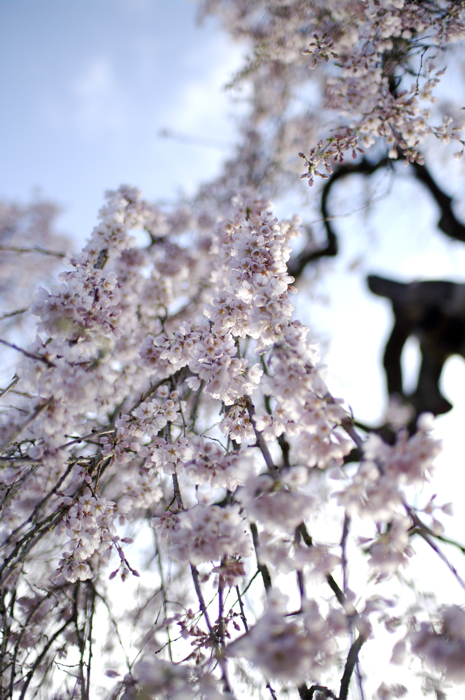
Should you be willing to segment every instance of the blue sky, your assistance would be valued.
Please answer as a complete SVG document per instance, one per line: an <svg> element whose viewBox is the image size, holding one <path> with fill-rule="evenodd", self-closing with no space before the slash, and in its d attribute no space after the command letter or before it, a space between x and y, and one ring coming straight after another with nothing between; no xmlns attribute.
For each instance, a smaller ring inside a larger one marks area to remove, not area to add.
<svg viewBox="0 0 465 700"><path fill-rule="evenodd" d="M138 186L148 199L171 199L181 189L191 193L197 184L215 173L224 154L220 146L231 140L234 131L229 96L220 88L240 62L241 49L218 32L211 21L201 28L195 24L196 4L183 0L0 0L0 77L2 100L0 115L0 197L26 200L36 187L63 206L65 211L59 224L78 237L86 237L94 224L104 190L118 187L123 182ZM206 138L213 147L189 145L159 138L162 128Z"/></svg>

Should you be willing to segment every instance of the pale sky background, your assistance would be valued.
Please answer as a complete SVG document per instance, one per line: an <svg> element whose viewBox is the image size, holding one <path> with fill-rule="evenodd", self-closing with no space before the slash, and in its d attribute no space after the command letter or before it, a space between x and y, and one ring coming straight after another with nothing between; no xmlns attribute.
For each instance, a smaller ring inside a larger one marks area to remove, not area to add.
<svg viewBox="0 0 465 700"><path fill-rule="evenodd" d="M181 144L158 138L159 129L166 128L206 138L227 148L231 133L231 122L227 116L234 111L222 85L239 63L242 50L216 31L212 22L201 28L195 25L196 6L186 0L0 0L0 77L2 100L0 115L0 196L27 199L36 187L65 208L60 225L75 235L86 237L95 223L104 190L118 187L122 182L137 185L148 199L172 198L180 189L192 193L198 183L214 174L224 153L219 149Z"/></svg>
<svg viewBox="0 0 465 700"><path fill-rule="evenodd" d="M210 20L203 28L195 27L196 6L185 0L0 0L0 79L2 102L0 113L0 197L27 202L37 189L64 208L58 227L83 241L95 224L104 191L126 183L140 187L146 199L170 200L181 190L191 194L199 183L215 176L234 136L234 116L240 108L222 88L239 64L244 49L230 42ZM390 196L382 201L370 219L365 211L335 222L343 251L337 260L326 263L331 271L318 288L329 302L311 304L302 298L298 308L324 342L330 387L335 395L345 397L358 418L376 425L386 405L384 378L380 370L384 342L391 326L388 303L366 292L365 274L375 272L405 280L437 278L465 281L465 245L448 241L436 228L437 212L427 200L419 184L413 184L400 172ZM465 363L461 357L450 360L444 372L443 391L454 405L453 412L438 420L438 433L445 437L445 453L437 462L438 501L445 502L458 492L457 515L447 531L465 541L465 515L463 505L465 462L462 439L465 410ZM335 212L344 213L352 211L356 195L361 203L368 195L349 182L334 188ZM184 144L158 138L163 127L207 140L209 146ZM454 190L456 170L451 170L441 184ZM407 358L411 373L418 359L412 342ZM456 602L464 602L464 595L451 585ZM464 572L464 558L452 555Z"/></svg>

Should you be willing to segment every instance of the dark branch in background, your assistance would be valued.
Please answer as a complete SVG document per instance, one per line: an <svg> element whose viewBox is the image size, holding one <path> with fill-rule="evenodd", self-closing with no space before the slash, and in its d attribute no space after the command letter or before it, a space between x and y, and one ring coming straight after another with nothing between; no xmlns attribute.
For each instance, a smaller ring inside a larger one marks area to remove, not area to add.
<svg viewBox="0 0 465 700"><path fill-rule="evenodd" d="M441 372L445 362L451 355L458 354L465 357L465 310L461 295L464 286L445 281L423 282L405 284L372 275L368 277L369 288L375 294L387 297L392 301L395 323L384 352L384 366L386 374L388 394L408 403L414 409L410 428L415 431L416 417L424 411L430 411L436 415L447 413L452 407L439 390ZM322 187L320 207L326 234L326 245L317 249L310 240L304 250L290 262L289 269L291 275L298 278L309 264L323 257L334 256L338 254L338 241L332 225L333 218L328 211L328 199L332 188L338 180L352 174L370 176L381 168L394 168L394 160L384 157L375 162L370 162L365 158L356 163L341 165ZM426 167L416 160L411 163L413 175L425 186L440 209L438 228L451 239L465 243L465 225L455 217L452 207L452 198L439 187ZM422 362L416 389L411 396L404 396L401 363L402 350L408 338L413 335L420 337Z"/></svg>
<svg viewBox="0 0 465 700"><path fill-rule="evenodd" d="M453 406L442 396L439 386L441 373L446 360L453 355L465 356L464 346L465 338L465 308L464 297L465 285L441 280L415 282L407 284L372 275L368 279L368 285L372 293L387 298L391 301L395 322L385 349L383 362L386 374L388 392L391 397L396 396L408 402L415 410L415 417L424 411L429 411L437 415L448 412ZM401 358L403 347L410 336L419 337L422 360L416 389L410 396L404 396Z"/></svg>
<svg viewBox="0 0 465 700"><path fill-rule="evenodd" d="M303 700L313 700L316 692L318 692L320 696L323 695L323 697L332 699L333 700L338 700L337 696L329 689L327 687L318 685L312 685L309 689L304 685L298 687L299 697Z"/></svg>
<svg viewBox="0 0 465 700"><path fill-rule="evenodd" d="M354 670L357 663L360 650L367 638L362 634L359 635L352 645L349 652L341 681L339 697L339 700L347 700L350 682Z"/></svg>
<svg viewBox="0 0 465 700"><path fill-rule="evenodd" d="M392 160L386 157L374 163L364 159L354 164L345 164L339 167L329 179L325 183L322 189L320 208L326 232L326 246L316 249L311 241L300 254L290 261L289 266L289 272L293 277L298 278L303 272L307 265L323 257L337 256L339 250L338 245L338 240L332 226L332 218L328 210L328 199L333 186L340 178L353 174L360 174L368 176L372 174L382 167L392 166Z"/></svg>
<svg viewBox="0 0 465 700"><path fill-rule="evenodd" d="M338 239L331 222L335 217L331 216L328 209L328 200L332 187L342 178L354 174L360 174L368 177L381 168L394 168L396 162L386 156L375 162L371 162L365 158L356 163L344 164L338 168L330 178L324 184L321 193L320 209L326 232L326 243L323 247L315 249L314 243L309 242L302 252L289 262L289 273L297 279L303 272L308 264L325 257L332 257L338 255ZM450 238L465 243L465 225L456 218L452 208L453 199L442 190L437 184L426 167L416 162L411 163L414 175L429 191L440 210L438 228Z"/></svg>
<svg viewBox="0 0 465 700"><path fill-rule="evenodd" d="M453 199L440 189L425 166L423 166L416 162L412 163L416 178L426 186L439 207L441 212L438 228L449 237L457 241L465 242L465 225L456 219L451 206Z"/></svg>

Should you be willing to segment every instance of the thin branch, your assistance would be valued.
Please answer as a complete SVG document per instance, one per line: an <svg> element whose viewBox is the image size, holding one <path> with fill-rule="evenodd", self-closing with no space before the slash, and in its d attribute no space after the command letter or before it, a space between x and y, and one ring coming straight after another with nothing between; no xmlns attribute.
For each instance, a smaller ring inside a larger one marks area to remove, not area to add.
<svg viewBox="0 0 465 700"><path fill-rule="evenodd" d="M182 510L184 509L183 503L179 482L178 476L175 471L172 476L172 478L174 493L176 501L178 507Z"/></svg>
<svg viewBox="0 0 465 700"><path fill-rule="evenodd" d="M255 553L256 551L258 569L262 577L265 589L267 592L271 589L272 585L271 577L267 567L263 564L261 564L258 558L258 549L260 545L258 530L256 523L251 523L250 526L254 547Z"/></svg>
<svg viewBox="0 0 465 700"><path fill-rule="evenodd" d="M366 158L355 164L345 164L339 167L329 179L325 183L322 189L320 206L322 215L322 221L324 225L326 233L326 246L317 249L312 245L308 246L293 260L291 260L288 266L289 274L296 278L300 276L308 264L323 257L329 257L336 256L339 250L337 237L330 222L336 217L330 216L328 208L328 201L331 190L335 183L343 177L353 174L362 174L368 176L376 172L379 168L392 166L392 160L385 157L374 163L370 163ZM361 208L366 208L370 202Z"/></svg>
<svg viewBox="0 0 465 700"><path fill-rule="evenodd" d="M422 538L433 550L439 557L451 572L456 580L464 591L465 589L465 582L459 574L455 567L453 565L439 548L433 540L428 529L412 509L404 502L404 507L411 518L415 526L412 534L419 534Z"/></svg>
<svg viewBox="0 0 465 700"><path fill-rule="evenodd" d="M44 536L55 527L70 509L71 505L64 505L59 508L57 512L46 517L31 530L22 537L11 552L4 560L0 567L0 588L5 585L14 573L17 566L24 560L27 555ZM100 454L94 457L87 471L90 474L94 473L104 462L108 460L108 456L103 456ZM87 483L84 479L76 490L74 496L75 500L88 487ZM2 548L6 546L6 542L2 542Z"/></svg>
<svg viewBox="0 0 465 700"><path fill-rule="evenodd" d="M0 322L14 316L22 314L28 311L30 307L24 307L26 308L16 310L12 312L6 313L1 316L0 317Z"/></svg>
<svg viewBox="0 0 465 700"><path fill-rule="evenodd" d="M28 358L43 362L49 367L56 367L56 365L47 358L39 354L31 353L21 348L16 345L2 339L0 339L0 343L23 354Z"/></svg>
<svg viewBox="0 0 465 700"><path fill-rule="evenodd" d="M343 590L345 594L348 587L347 575L348 577L347 566L348 564L346 547L348 538L351 520L349 516L345 513L344 519L343 530L340 544L342 556L341 558L342 560L343 584Z"/></svg>
<svg viewBox="0 0 465 700"><path fill-rule="evenodd" d="M22 253L39 253L50 256L61 258L61 259L66 258L66 254L60 252L48 250L43 248L39 246L35 246L31 248L24 247L8 246L0 246L0 250L5 251L17 252Z"/></svg>
<svg viewBox="0 0 465 700"><path fill-rule="evenodd" d="M68 442L62 445L60 445L58 449L64 449L74 444L80 443L88 440L106 435L115 435L115 429L109 429L100 431L96 430L84 436L74 438ZM71 436L65 436L66 437L73 437Z"/></svg>
<svg viewBox="0 0 465 700"><path fill-rule="evenodd" d="M269 472L274 476L278 474L278 469L274 463L270 452L262 433L258 432L256 428L256 424L254 416L255 410L253 403L249 397L245 397L245 401L249 416L251 422L254 430L257 445L261 451Z"/></svg>
<svg viewBox="0 0 465 700"><path fill-rule="evenodd" d="M366 640L365 636L361 634L359 635L350 648L341 682L339 696L339 700L347 700L350 682L354 670L358 661L359 652Z"/></svg>
<svg viewBox="0 0 465 700"><path fill-rule="evenodd" d="M180 143L184 143L188 145L197 146L218 150L225 152L229 150L231 144L221 140L203 136L198 136L175 131L169 128L161 128L157 134L159 138L168 139Z"/></svg>
<svg viewBox="0 0 465 700"><path fill-rule="evenodd" d="M13 694L15 673L15 669L17 665L17 657L22 647L21 644L23 636L30 628L30 622L36 613L51 597L55 595L55 591L49 591L32 609L25 620L21 630L16 640L12 662L12 672L10 678L10 697L13 698Z"/></svg>
<svg viewBox="0 0 465 700"><path fill-rule="evenodd" d="M53 399L49 397L49 399L40 404L36 409L31 415L22 425L15 429L8 439L0 446L0 452L3 452L16 438L27 427L52 403Z"/></svg>
<svg viewBox="0 0 465 700"><path fill-rule="evenodd" d="M347 433L351 439L352 439L359 449L363 451L364 441L360 436L355 429L353 418L348 417L342 421L341 426Z"/></svg>
<svg viewBox="0 0 465 700"><path fill-rule="evenodd" d="M461 554L465 554L465 546L456 541L446 537L445 536L436 534L432 532L431 535L433 536L440 541L444 543L448 544L457 548L463 553Z"/></svg>
<svg viewBox="0 0 465 700"><path fill-rule="evenodd" d="M204 617L210 634L213 642L217 639L211 624L202 591L201 590L198 571L197 571L196 567L191 564L190 566L195 589L199 603L200 609Z"/></svg>
<svg viewBox="0 0 465 700"><path fill-rule="evenodd" d="M34 674L37 669L40 665L44 657L54 642L58 637L69 625L73 621L69 619L62 625L48 641L43 650L37 657L31 669L27 675L26 679L22 687L22 691L19 700L24 700L28 688Z"/></svg>
<svg viewBox="0 0 465 700"><path fill-rule="evenodd" d="M276 694L269 681L267 681L266 686L267 690L268 689L273 700L277 700L277 698Z"/></svg>
<svg viewBox="0 0 465 700"><path fill-rule="evenodd" d="M95 594L94 590L90 586L91 590L91 605L90 616L88 622L87 640L88 644L88 650L87 673L87 687L85 692L87 700L90 696L90 687L91 665L93 654L92 635L93 629L93 625L95 610Z"/></svg>
<svg viewBox="0 0 465 700"><path fill-rule="evenodd" d="M63 474L53 488L37 503L28 519L11 532L7 539L3 543L2 547L7 544L26 526L35 522L38 513L51 497L60 487L75 465L75 462L71 462Z"/></svg>
<svg viewBox="0 0 465 700"><path fill-rule="evenodd" d="M169 382L172 377L170 376L158 382L147 390L147 392L143 393L138 401L127 411L128 415L131 415L133 411L137 409L140 405L148 399L155 394L159 387Z"/></svg>
<svg viewBox="0 0 465 700"><path fill-rule="evenodd" d="M105 607L107 611L109 619L112 625L122 651L125 656L126 664L129 673L131 670L131 664L127 653L124 646L123 641L120 634L118 624L114 618L111 611L109 604L105 597L96 590L94 583L90 580L87 585L91 585L94 591L95 596L99 598Z"/></svg>
<svg viewBox="0 0 465 700"><path fill-rule="evenodd" d="M331 574L327 574L326 579L328 584L335 595L338 601L345 611L353 607L349 603L345 595ZM298 530L304 542L309 548L314 546L312 538L308 532L306 525L302 522L298 527ZM353 617L355 620L358 616L354 609Z"/></svg>
<svg viewBox="0 0 465 700"><path fill-rule="evenodd" d="M236 586L237 599L239 603L241 620L244 626L245 631L248 632L249 630L248 623L246 618L244 604L243 605L242 595L240 591L239 586Z"/></svg>
<svg viewBox="0 0 465 700"><path fill-rule="evenodd" d="M16 568L24 559L31 549L50 531L55 527L69 509L69 506L64 506L56 513L49 516L39 523L38 523L33 531L26 534L16 545L14 549L3 562L0 568L0 574L2 574L0 581L0 587L5 586L13 574Z"/></svg>
<svg viewBox="0 0 465 700"><path fill-rule="evenodd" d="M452 205L453 199L440 189L434 180L427 168L415 161L412 165L417 179L426 186L439 207L441 212L441 216L437 227L450 238L463 242L465 242L465 225L456 219L452 209Z"/></svg>
<svg viewBox="0 0 465 700"><path fill-rule="evenodd" d="M19 377L15 376L12 381L4 390L0 390L0 400L4 396L11 390L16 386L19 381Z"/></svg>
<svg viewBox="0 0 465 700"><path fill-rule="evenodd" d="M322 189L320 206L322 214L322 219L326 232L326 245L316 249L313 245L309 245L294 259L288 265L289 273L297 279L308 264L323 257L330 257L338 254L338 242L337 237L330 222L338 217L329 215L328 208L328 197L333 186L340 178L353 174L361 174L369 177L380 168L389 167L393 170L393 162L391 158L384 157L372 164L366 158L355 164L346 163L338 168L326 182ZM422 184L426 186L441 211L441 215L437 227L450 238L460 241L465 243L465 225L456 218L452 208L453 199L438 186L426 166L414 161L412 164L415 176ZM352 210L350 214L365 208L375 200L371 199L362 207Z"/></svg>
<svg viewBox="0 0 465 700"><path fill-rule="evenodd" d="M155 528L152 528L155 541L156 551L156 555L160 580L160 589L162 593L163 603L163 609L165 621L168 617L167 594L166 585L164 575L159 544L157 534ZM167 625L168 651L169 657L171 662L173 662L172 642L170 629L170 625Z"/></svg>

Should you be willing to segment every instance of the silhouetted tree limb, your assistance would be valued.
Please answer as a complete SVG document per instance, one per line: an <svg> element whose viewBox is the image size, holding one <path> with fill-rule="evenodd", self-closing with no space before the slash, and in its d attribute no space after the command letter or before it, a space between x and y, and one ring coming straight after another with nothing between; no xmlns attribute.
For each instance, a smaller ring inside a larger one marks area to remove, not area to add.
<svg viewBox="0 0 465 700"><path fill-rule="evenodd" d="M329 698L332 700L347 700L350 683L358 658L361 648L366 640L365 636L360 634L353 643L349 651L341 681L339 696L337 696L327 687L319 685L313 685L309 688L304 684L298 687L299 696L301 700L313 700L316 692L325 698Z"/></svg>
<svg viewBox="0 0 465 700"><path fill-rule="evenodd" d="M438 228L449 237L457 241L465 242L465 225L458 221L453 212L451 205L453 201L451 197L441 190L432 177L428 169L415 161L412 165L416 178L425 185L440 208L441 214L438 224Z"/></svg>
<svg viewBox="0 0 465 700"><path fill-rule="evenodd" d="M339 700L347 700L350 682L354 670L357 663L359 654L362 646L366 640L366 637L362 634L359 635L350 648L341 682L339 696Z"/></svg>
<svg viewBox="0 0 465 700"><path fill-rule="evenodd" d="M299 697L303 700L313 700L316 692L319 692L319 694L326 698L329 698L333 700L338 700L337 696L329 689L327 687L319 685L313 685L309 688L304 684L298 687Z"/></svg>
<svg viewBox="0 0 465 700"><path fill-rule="evenodd" d="M353 174L362 174L368 176L372 174L381 167L392 167L392 160L386 157L374 163L364 159L356 163L346 164L339 167L325 183L321 191L320 209L326 232L326 246L315 249L314 244L310 242L300 254L289 263L289 271L291 275L297 278L301 275L307 265L323 257L337 256L339 249L337 236L333 229L331 216L328 209L328 199L331 191L334 184L343 177Z"/></svg>
<svg viewBox="0 0 465 700"><path fill-rule="evenodd" d="M424 411L430 411L436 415L445 413L453 407L442 395L439 388L440 375L445 362L451 356L457 354L465 358L465 285L444 281L423 281L406 284L372 275L368 279L368 286L374 294L388 298L392 304L395 320L390 337L386 345L383 362L386 374L388 392L390 396L396 395L404 397L401 363L401 354L406 341L412 335L419 338L422 360L417 385L414 393L406 398L413 406L417 415Z"/></svg>
<svg viewBox="0 0 465 700"><path fill-rule="evenodd" d="M355 163L348 163L341 165L325 183L321 192L320 209L326 233L326 244L319 248L315 248L314 242L309 242L302 252L289 262L289 273L297 279L303 272L308 264L325 257L335 257L339 252L338 239L332 224L333 218L328 209L328 198L333 187L341 178L354 174L369 176L381 168L395 168L394 161L386 156L375 162L371 162L365 158ZM465 225L456 218L452 208L453 199L442 190L434 180L426 166L415 162L411 163L414 176L427 188L440 210L438 228L451 239L465 242Z"/></svg>

